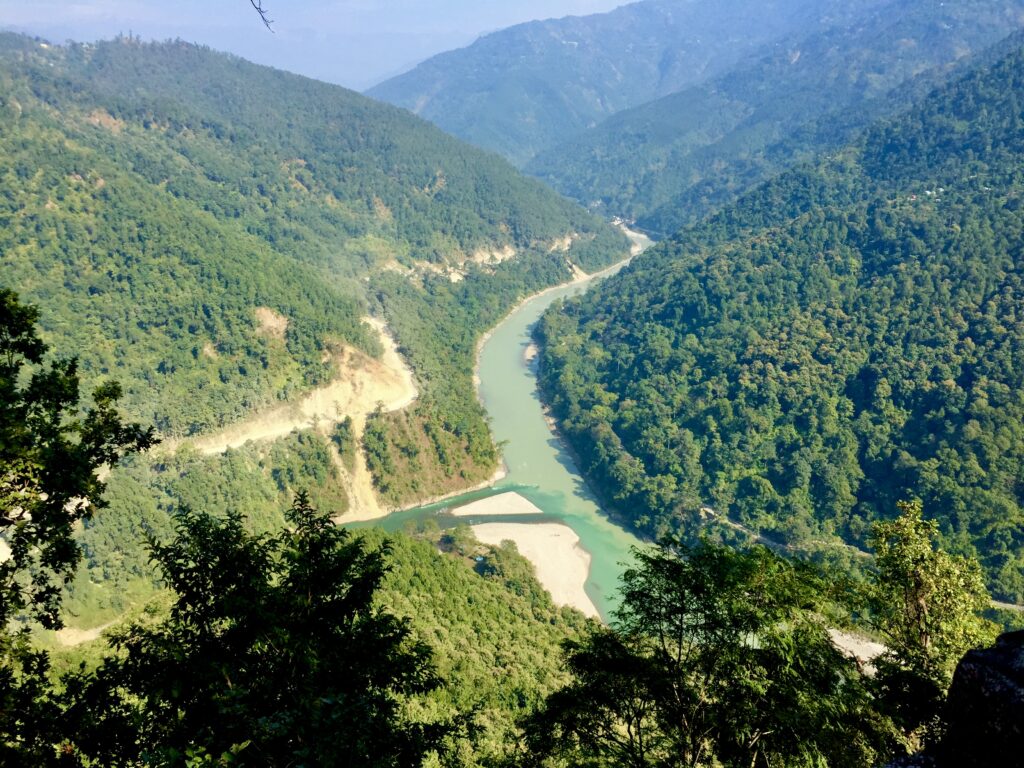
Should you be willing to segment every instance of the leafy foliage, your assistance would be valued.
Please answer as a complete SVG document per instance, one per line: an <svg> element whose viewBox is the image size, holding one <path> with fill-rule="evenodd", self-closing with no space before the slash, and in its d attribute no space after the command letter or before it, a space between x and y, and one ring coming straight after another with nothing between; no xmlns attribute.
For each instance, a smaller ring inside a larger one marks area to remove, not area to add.
<svg viewBox="0 0 1024 768"><path fill-rule="evenodd" d="M52 744L60 728L59 712L49 684L49 656L34 649L29 639L29 621L51 629L63 626L59 611L62 585L70 581L82 556L72 536L73 527L105 506L105 483L96 475L102 467L115 465L125 454L146 449L153 443L152 431L124 422L115 407L121 391L114 382L97 387L88 406L82 393L75 359L52 360L44 366L47 348L36 332L37 309L22 304L11 290L0 289L0 546L0 760L6 764L49 765L55 758Z"/></svg>
<svg viewBox="0 0 1024 768"><path fill-rule="evenodd" d="M238 755L245 764L281 765L288 764L394 766L417 765L451 733L451 723L409 720L403 702L440 687L427 646L412 639L408 623L374 606L374 597L386 574L385 549L372 549L313 509L301 494L287 515L290 527L272 538L249 535L237 515L222 520L185 510L179 517L174 541L150 544L152 553L176 599L167 619L153 626L131 625L113 637L113 654L95 673L74 683L71 719L81 718L77 747L91 759L110 766L146 764L180 765L194 755Z"/></svg>
<svg viewBox="0 0 1024 768"><path fill-rule="evenodd" d="M690 551L672 546L637 553L638 567L628 570L623 581L623 602L613 629L597 629L581 641L566 644L566 656L574 681L548 698L544 707L526 727L532 753L565 757L571 764L635 766L858 766L878 764L895 750L895 731L877 711L860 670L831 643L820 612L828 590L814 571L759 548L742 553L705 542Z"/></svg>
<svg viewBox="0 0 1024 768"><path fill-rule="evenodd" d="M721 207L765 179L825 151L838 149L877 118L899 111L958 68L953 65L1019 29L1024 6L1020 1L960 0L938 3L927 0L901 0L870 8L849 9L854 19L833 16L833 27L800 31L744 60L720 76L614 115L592 128L559 143L527 164L524 168L566 194L603 213L637 220L639 227L663 238Z"/></svg>
<svg viewBox="0 0 1024 768"><path fill-rule="evenodd" d="M465 551L438 555L440 531L429 527L406 535L387 536L373 529L358 534L370 549L388 547L389 572L377 594L379 604L409 621L415 636L432 646L439 675L450 684L426 696L416 711L441 717L472 713L473 729L457 743L458 764L473 765L505 753L514 739L515 721L565 678L557 657L559 641L577 635L587 622L579 612L555 607L547 594L537 583L530 563L512 551L482 546L468 537ZM168 542L176 530L177 512L182 506L217 510L219 515L241 516L247 535L275 534L288 524L281 512L295 492L309 487L311 499L324 509L340 510L346 493L337 475L323 475L319 454L326 449L326 440L306 431L270 445L251 445L216 457L184 452L172 457L133 458L110 477L111 507L95 517L78 537L86 556L85 565L69 589L65 604L75 626L88 629L128 614L140 615L140 606L155 600L156 613L141 611L141 622L149 624L167 613L159 594L162 582L149 560L143 543L146 535ZM96 649L85 647L53 656L59 669L75 669L79 659L95 664Z"/></svg>
<svg viewBox="0 0 1024 768"><path fill-rule="evenodd" d="M899 504L900 516L893 521L875 523L870 542L877 555L869 593L870 623L883 639L887 650L875 662L878 669L875 684L883 691L883 699L906 732L934 731L944 697L950 685L956 665L968 650L992 644L996 635L995 626L979 617L991 604L977 561L951 555L934 547L938 527L935 522L923 520L920 501Z"/></svg>
<svg viewBox="0 0 1024 768"><path fill-rule="evenodd" d="M1018 51L934 93L907 114L873 128L860 142L835 156L780 176L702 224L688 228L579 301L547 314L540 327L543 384L590 480L634 526L651 534L697 530L705 519L729 520L729 537L741 526L803 549L829 549L834 536L863 547L875 520L887 518L900 499L920 497L937 521L944 543L957 554L980 555L988 582L999 596L1024 600L1024 505L1018 473L1024 458L1021 301L1021 99L1024 92L1024 54Z"/></svg>
<svg viewBox="0 0 1024 768"><path fill-rule="evenodd" d="M413 117L340 88L282 73L180 42L144 45L130 38L92 45L47 46L9 33L0 38L0 80L3 84L0 148L7 160L0 172L0 258L6 278L40 306L46 339L81 352L83 374L90 380L115 372L125 383L125 406L169 435L202 432L236 420L252 410L326 381L333 373L329 352L339 343L377 352L376 340L359 319L366 310L366 279L383 268L458 265L480 250L546 251L553 240L578 232L584 260L590 240L617 238L609 227L493 157L469 148ZM265 328L257 312L280 316L283 328Z"/></svg>
<svg viewBox="0 0 1024 768"><path fill-rule="evenodd" d="M53 360L48 367L42 367L47 348L36 333L37 309L22 305L12 291L0 288L0 534L7 553L0 564L0 626L6 627L15 619L30 618L49 628L60 627L59 609L60 582L69 580L82 556L72 538L73 526L107 504L103 497L105 485L96 474L101 467L115 465L125 454L146 449L153 444L152 431L123 422L115 407L121 391L115 383L104 384L92 393L92 405L82 414L78 413L82 397L75 359Z"/></svg>

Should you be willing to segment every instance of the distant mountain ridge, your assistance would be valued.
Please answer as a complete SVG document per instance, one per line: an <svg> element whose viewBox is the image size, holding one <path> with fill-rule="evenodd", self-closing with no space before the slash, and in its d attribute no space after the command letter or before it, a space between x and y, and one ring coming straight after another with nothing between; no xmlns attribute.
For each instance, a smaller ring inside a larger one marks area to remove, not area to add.
<svg viewBox="0 0 1024 768"><path fill-rule="evenodd" d="M570 135L590 127L616 112L718 76L762 46L797 31L834 26L885 0L770 0L761 3L754 0L643 0L604 14L531 22L486 35L469 47L435 56L410 71L371 88L367 95L407 108L477 146L496 151L517 164Z"/></svg>
<svg viewBox="0 0 1024 768"><path fill-rule="evenodd" d="M662 238L730 200L759 181L821 151L840 146L873 120L907 106L911 95L943 80L956 62L982 50L1024 26L1024 3L1017 0L896 0L878 8L866 9L851 26L790 36L719 77L614 115L594 128L571 137L530 161L524 168L571 197L605 214L635 219L641 228ZM924 82L907 94L899 89L917 77Z"/></svg>

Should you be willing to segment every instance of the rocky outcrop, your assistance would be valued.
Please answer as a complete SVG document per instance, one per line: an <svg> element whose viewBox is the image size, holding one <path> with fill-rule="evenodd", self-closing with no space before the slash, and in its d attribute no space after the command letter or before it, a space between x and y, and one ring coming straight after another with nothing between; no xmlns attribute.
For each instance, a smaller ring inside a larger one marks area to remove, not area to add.
<svg viewBox="0 0 1024 768"><path fill-rule="evenodd" d="M1003 768L1024 765L1024 630L1002 634L998 639L994 648L969 651L959 663L948 695L945 714L947 732L936 754L940 766Z"/></svg>

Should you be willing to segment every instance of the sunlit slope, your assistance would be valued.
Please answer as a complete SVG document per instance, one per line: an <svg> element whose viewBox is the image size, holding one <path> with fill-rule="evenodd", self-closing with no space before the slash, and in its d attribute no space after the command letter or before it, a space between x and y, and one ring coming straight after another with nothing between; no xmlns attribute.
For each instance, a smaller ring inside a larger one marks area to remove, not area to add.
<svg viewBox="0 0 1024 768"><path fill-rule="evenodd" d="M582 134L570 136L529 163L526 169L568 195L605 214L637 219L640 226L662 238L732 200L764 179L820 152L841 147L874 120L908 107L914 97L943 81L955 64L1024 26L1024 4L1018 0L890 0L883 7L861 13L853 23L810 34L793 35L721 76L618 114Z"/></svg>
<svg viewBox="0 0 1024 768"><path fill-rule="evenodd" d="M571 257L582 263L593 257L595 240L619 241L609 228L495 157L466 146L417 118L347 90L270 69L178 41L154 46L127 39L93 45L57 47L16 35L0 36L0 241L1 281L40 307L43 328L55 348L77 353L88 378L115 377L125 385L127 409L171 435L203 432L330 379L340 345L378 353L376 338L359 319L367 312L368 279L389 270L415 281L423 272L458 270L498 252L515 259L572 238ZM556 257L567 275L566 255Z"/></svg>
<svg viewBox="0 0 1024 768"><path fill-rule="evenodd" d="M1023 196L1024 192L1024 53L1018 52L931 95L911 112L871 129L863 140L827 160L784 174L697 227L686 229L562 313L549 312L542 326L544 387L593 484L643 532L697 534L709 521L725 537L742 536L736 526L856 564L858 556L832 544L839 539L862 546L872 521L894 515L896 500L921 497L952 548L979 553L994 591L1016 601L1024 598L1024 332Z"/></svg>
<svg viewBox="0 0 1024 768"><path fill-rule="evenodd" d="M759 47L795 32L843 23L883 0L793 0L696 2L692 0L643 0L603 14L531 22L486 35L467 48L435 56L410 71L370 89L370 95L411 110L471 143L499 152L516 164L617 112L720 75Z"/></svg>

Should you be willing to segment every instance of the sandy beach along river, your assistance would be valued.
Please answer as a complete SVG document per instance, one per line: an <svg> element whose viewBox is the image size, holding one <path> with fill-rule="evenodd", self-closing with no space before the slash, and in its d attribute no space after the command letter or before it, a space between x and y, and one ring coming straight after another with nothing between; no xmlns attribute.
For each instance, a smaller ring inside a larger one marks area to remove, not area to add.
<svg viewBox="0 0 1024 768"><path fill-rule="evenodd" d="M491 487L431 505L392 514L376 523L392 531L425 516L434 516L443 527L467 522L475 528L481 541L515 540L520 551L534 562L542 582L559 603L570 604L607 620L614 608L618 581L637 539L607 520L576 469L565 447L547 424L528 357L531 327L553 302L585 290L596 276L549 290L524 302L490 333L481 348L478 368L480 397L490 416L494 439L502 444L507 475ZM640 240L636 253L650 241Z"/></svg>

